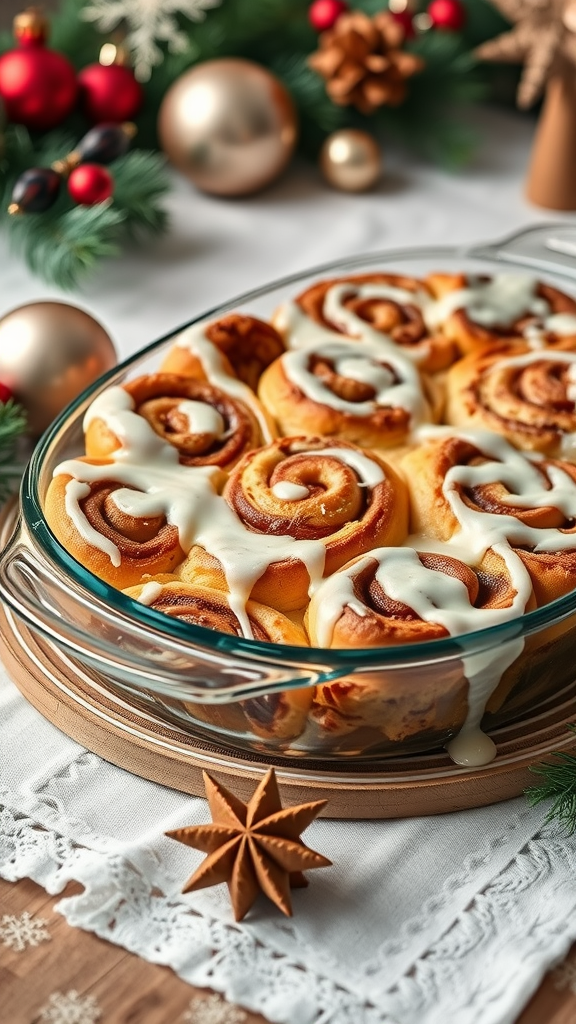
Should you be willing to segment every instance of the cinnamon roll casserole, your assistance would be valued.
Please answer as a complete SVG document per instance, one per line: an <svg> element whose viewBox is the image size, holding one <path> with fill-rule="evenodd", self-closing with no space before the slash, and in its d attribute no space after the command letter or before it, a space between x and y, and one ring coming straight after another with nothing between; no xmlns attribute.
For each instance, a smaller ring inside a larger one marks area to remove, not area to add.
<svg viewBox="0 0 576 1024"><path fill-rule="evenodd" d="M437 273L423 279L378 273L320 281L277 310L270 323L237 313L183 330L158 371L101 392L85 415L85 452L58 465L44 501L47 521L58 540L85 567L138 602L182 621L261 642L328 649L385 648L456 637L504 624L576 588L576 299L530 277L502 273L491 278ZM296 754L307 738L341 737L347 751L384 747L417 736L449 734L448 752L459 765L482 765L494 758L495 746L481 728L484 713L496 710L520 682L530 657L530 642L508 630L496 646L449 660L441 675L432 665L403 674L400 698L394 670L356 673L332 681L221 706L195 705L197 716L233 731L241 720L252 735L278 740L278 749Z"/></svg>

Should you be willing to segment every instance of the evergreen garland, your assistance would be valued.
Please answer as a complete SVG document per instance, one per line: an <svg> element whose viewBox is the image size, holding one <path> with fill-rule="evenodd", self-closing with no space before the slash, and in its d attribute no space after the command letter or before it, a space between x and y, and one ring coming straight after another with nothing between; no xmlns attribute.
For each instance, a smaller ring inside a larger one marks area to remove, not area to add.
<svg viewBox="0 0 576 1024"><path fill-rule="evenodd" d="M556 822L565 836L572 836L576 831L576 755L566 752L555 752L552 756L554 760L531 766L530 770L543 779L540 785L528 788L525 792L531 806L535 806L545 801L552 801L545 820L545 824ZM570 732L576 733L576 725L569 725Z"/></svg>
<svg viewBox="0 0 576 1024"><path fill-rule="evenodd" d="M24 466L16 460L17 441L26 428L26 417L21 406L10 399L6 402L0 402L0 504L5 501L14 489L15 482L20 478Z"/></svg>
<svg viewBox="0 0 576 1024"><path fill-rule="evenodd" d="M429 30L405 44L425 60L425 69L410 81L408 97L399 108L381 107L369 118L348 107L335 106L327 94L323 80L307 66L307 58L318 46L318 37L308 21L309 0L223 0L220 6L208 11L204 22L191 22L182 15L175 16L190 42L185 52L172 54L166 44L160 44L165 56L144 84L145 102L137 119L138 133L131 152L110 167L116 187L112 201L95 207L75 207L64 189L56 204L46 213L9 218L5 213L15 180L22 171L32 166L46 166L72 149L88 126L77 112L69 117L62 130L34 136L16 125L7 127L0 163L0 224L9 230L11 242L33 271L58 286L72 289L100 258L118 254L125 240L144 230L155 235L166 229L166 217L161 201L169 186L156 136L157 114L166 91L183 72L196 63L220 57L241 56L271 69L285 84L295 100L300 124L300 149L314 158L327 135L343 126L361 127L385 140L393 135L428 157L448 166L457 166L467 159L476 140L462 113L464 106L492 93L496 81L504 95L513 91L516 71L476 64L471 52L475 46L505 29L504 21L487 0L464 0L467 15L464 30L458 33ZM51 18L50 46L64 53L78 70L97 61L102 43L108 39L81 15L87 0L61 0L59 11ZM386 0L352 0L350 7L372 15L386 7ZM0 33L0 53L15 46L10 32Z"/></svg>

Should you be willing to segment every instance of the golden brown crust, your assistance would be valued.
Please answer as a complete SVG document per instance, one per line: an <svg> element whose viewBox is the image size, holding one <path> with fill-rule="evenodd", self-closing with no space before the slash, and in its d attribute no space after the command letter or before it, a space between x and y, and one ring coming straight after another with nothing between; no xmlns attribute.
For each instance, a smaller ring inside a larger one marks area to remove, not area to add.
<svg viewBox="0 0 576 1024"><path fill-rule="evenodd" d="M320 384L326 395L326 402L318 401L303 392L287 373L285 357L280 357L262 374L258 394L265 408L276 419L282 435L287 436L302 434L335 436L363 447L376 449L401 446L406 441L413 424L412 412L398 405L375 403L377 393L375 387L339 373L333 358L319 349L309 351L306 370ZM423 403L427 398L431 421L437 420L440 403L438 390L423 376L421 382ZM330 405L331 396L349 403L374 403L375 409L362 415ZM382 360L374 360L375 372L381 367L387 370L394 384L401 383L397 371L382 352Z"/></svg>
<svg viewBox="0 0 576 1024"><path fill-rule="evenodd" d="M351 284L350 296L344 300L344 305L378 332L389 337L401 348L406 348L417 356L419 368L426 372L435 373L448 367L458 356L458 349L450 338L437 332L429 332L417 303L402 304L390 299L361 297L356 294L355 287L366 284L388 285L413 292L428 291L427 283L409 276L374 272L370 274L354 275L317 282L298 296L295 301L307 315L317 323L333 331L340 331L339 327L326 318L323 309L327 292L332 286Z"/></svg>
<svg viewBox="0 0 576 1024"><path fill-rule="evenodd" d="M463 308L452 313L441 326L441 333L455 343L463 354L475 352L506 340L510 342L524 343L523 331L534 321L534 316L528 312L509 324L489 328L475 322L469 317ZM425 280L426 285L436 298L441 298L451 292L466 288L469 281L468 274L456 274L434 273L427 276ZM559 290L543 282L538 282L535 294L548 302L552 313L566 313L576 316L576 300ZM546 339L546 345L556 340L552 332Z"/></svg>
<svg viewBox="0 0 576 1024"><path fill-rule="evenodd" d="M554 552L532 550L527 544L516 545L510 540L510 545L525 565L531 577L537 604L542 605L568 593L576 587L576 523L554 504L540 506L514 505L512 495L504 483L497 481L464 488L458 484L454 489L466 506L478 512L515 518L522 524L537 529L555 529L574 536L574 547ZM412 531L447 541L459 531L459 524L444 491L444 481L447 473L454 466L477 465L491 460L478 447L467 440L455 437L430 441L413 450L401 462L410 491ZM558 467L576 483L576 466L559 460L543 460L532 467L541 475L543 487L547 488L547 474L550 467Z"/></svg>
<svg viewBox="0 0 576 1024"><path fill-rule="evenodd" d="M90 527L117 548L120 565L114 565L109 554L87 541L77 529L66 508L66 487L73 479L70 475L62 474L54 477L49 486L45 501L45 513L48 524L59 541L74 558L97 576L120 589L139 583L145 574L171 573L183 561L184 553L180 545L176 527L168 524L164 516L138 518L121 511L112 499L113 492L124 486L111 480L104 480L88 485L89 492L79 503L80 510Z"/></svg>
<svg viewBox="0 0 576 1024"><path fill-rule="evenodd" d="M358 450L354 446L333 439L313 438L283 438L264 448L248 454L232 473L224 489L224 497L246 527L253 532L291 537L297 540L320 540L326 548L325 575L329 575L351 558L381 544L400 544L406 538L408 511L406 486L396 471L373 454L363 453L384 473L384 479L372 488L365 487L352 468L330 454L323 456L313 454L329 448ZM304 607L311 579L305 566L299 559L288 557L270 565L256 583L252 593L254 599L286 611ZM192 548L181 571L184 579L197 579L225 588L225 580L217 559L197 548ZM308 487L310 496L296 503L277 497L272 491L273 486L286 482Z"/></svg>
<svg viewBox="0 0 576 1024"><path fill-rule="evenodd" d="M210 342L221 352L224 359L224 368L229 367L231 376L236 376L256 392L259 379L264 369L274 361L284 350L284 344L281 336L271 324L251 316L235 313L231 313L226 316L207 324L204 332L206 339ZM198 356L184 347L175 345L169 353L164 362L162 368L165 372L175 372L201 380L207 377Z"/></svg>
<svg viewBox="0 0 576 1024"><path fill-rule="evenodd" d="M565 339L552 348L533 350L526 345L499 345L470 355L457 362L448 372L446 383L446 421L453 425L493 430L506 438L510 443L523 450L538 451L553 456L559 454L563 437L576 431L576 408L569 391L574 385L570 378L570 363L560 357L554 360L554 353L576 352L575 342ZM522 364L517 361L523 356L529 359Z"/></svg>
<svg viewBox="0 0 576 1024"><path fill-rule="evenodd" d="M134 401L134 412L146 420L158 436L178 450L181 464L189 466L218 466L224 469L231 469L246 452L262 444L263 440L259 425L252 410L241 401L208 383L179 375L166 373L156 373L143 376L124 385L124 389ZM86 451L90 458L101 458L111 455L121 447L121 442L101 418L93 418L86 432ZM186 400L204 404L215 410L221 418L223 429L220 435L211 431L194 432L186 415L180 408L182 402Z"/></svg>

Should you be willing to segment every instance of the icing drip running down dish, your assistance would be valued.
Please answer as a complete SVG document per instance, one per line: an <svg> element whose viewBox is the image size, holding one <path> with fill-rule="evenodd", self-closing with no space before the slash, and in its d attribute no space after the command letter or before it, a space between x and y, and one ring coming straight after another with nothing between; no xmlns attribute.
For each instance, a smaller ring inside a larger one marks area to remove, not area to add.
<svg viewBox="0 0 576 1024"><path fill-rule="evenodd" d="M44 501L46 520L58 540L79 563L132 600L135 615L144 607L191 626L260 644L317 651L316 684L285 688L216 705L165 699L175 715L187 713L231 741L243 733L284 754L386 754L444 744L453 760L466 767L489 763L497 751L482 725L503 708L521 708L523 688L543 672L551 642L568 643L568 625L557 624L545 643L520 634L522 616L576 590L576 299L528 275L430 274L423 278L376 272L317 282L276 309L269 324L243 312L196 324L179 333L158 370L100 391L84 417L85 450L57 464ZM321 672L326 652L397 652L388 669ZM466 637L438 667L433 657L436 644ZM421 644L431 656L419 661Z"/></svg>

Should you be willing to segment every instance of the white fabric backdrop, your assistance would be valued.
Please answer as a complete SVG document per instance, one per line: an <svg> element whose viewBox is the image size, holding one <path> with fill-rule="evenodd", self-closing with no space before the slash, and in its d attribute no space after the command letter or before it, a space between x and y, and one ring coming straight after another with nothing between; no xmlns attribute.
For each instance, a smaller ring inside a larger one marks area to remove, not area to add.
<svg viewBox="0 0 576 1024"><path fill-rule="evenodd" d="M207 804L127 775L67 740L27 705L0 669L0 800L0 870L7 879L30 875L55 893L72 877L85 883L85 893L60 903L68 920L176 970L186 980L220 989L231 999L286 1024L510 1024L551 963L562 957L576 936L576 844L541 830L542 811L530 811L523 800L462 814L401 822L314 822L305 838L334 861L334 868L313 873L309 890L295 894L295 919L286 922L263 900L243 926L234 925L223 886L181 898L180 887L202 856L162 837L164 830L207 819ZM475 116L489 139L474 166L456 177L396 158L378 191L359 197L329 191L310 167L299 166L265 193L243 201L222 201L200 196L181 180L170 200L174 228L164 241L109 264L74 300L93 312L110 329L122 357L221 300L272 278L338 257L387 247L475 242L496 237L551 215L528 208L520 193L533 124L511 114L482 111ZM1 248L0 314L22 302L59 295L34 279Z"/></svg>

